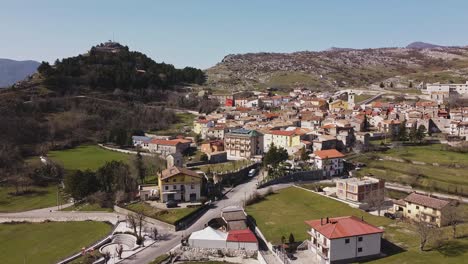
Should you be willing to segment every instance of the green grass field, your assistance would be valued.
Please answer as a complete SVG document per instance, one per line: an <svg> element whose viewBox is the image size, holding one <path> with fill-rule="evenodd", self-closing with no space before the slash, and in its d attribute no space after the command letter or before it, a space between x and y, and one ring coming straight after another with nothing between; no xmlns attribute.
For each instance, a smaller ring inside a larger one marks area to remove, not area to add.
<svg viewBox="0 0 468 264"><path fill-rule="evenodd" d="M391 256L372 261L372 263L396 263L400 264L421 263L463 263L463 259L468 258L468 225L459 226L459 234L462 238L447 241L441 248L423 252L419 252L419 238L412 225L372 215L360 210L352 208L341 202L301 189L291 187L280 191L276 194L268 196L262 202L248 206L246 210L248 214L255 218L257 225L268 240L278 244L282 236L288 237L292 232L297 241L308 239L306 224L303 221L328 217L332 217L352 215L359 217L363 216L365 221L385 229L384 238L403 250L396 250L392 247L383 246L382 251ZM450 230L444 229L442 235L448 240ZM428 248L432 247L430 243Z"/></svg>
<svg viewBox="0 0 468 264"><path fill-rule="evenodd" d="M252 164L252 162L247 160L239 160L235 161L232 161L221 163L206 165L201 166L198 168L204 172L208 172L209 169L212 172L223 172L230 171L244 167Z"/></svg>
<svg viewBox="0 0 468 264"><path fill-rule="evenodd" d="M163 210L158 208L153 207L148 204L143 202L131 204L125 207L130 210L135 211L143 210L145 215L152 218L157 219L170 224L174 224L178 220L184 217L197 209L198 208L189 208L171 209L167 209Z"/></svg>
<svg viewBox="0 0 468 264"><path fill-rule="evenodd" d="M72 149L57 151L52 151L48 153L48 157L62 165L67 170L84 170L88 169L92 170L96 170L107 162L114 160L124 161L128 161L131 155L108 150L107 150L95 145L87 145L85 146L80 146Z"/></svg>
<svg viewBox="0 0 468 264"><path fill-rule="evenodd" d="M100 222L93 222L88 221L84 222L58 222L40 223L0 224L0 258L0 263L17 264L28 263L43 264L54 263L63 258L80 251L82 247L87 246L106 236L111 231L112 227L108 224Z"/></svg>
<svg viewBox="0 0 468 264"><path fill-rule="evenodd" d="M468 154L443 150L441 145L416 146L407 146L391 149L384 152L373 152L354 156L349 160L364 162L367 166L356 173L360 176L371 175L376 177L385 179L389 181L398 182L412 185L419 188L441 192L468 195L468 173L466 172L468 167ZM402 162L387 160L382 160L386 157L397 158L406 161ZM410 163L411 161L426 162L426 165ZM435 162L439 166L432 166Z"/></svg>
<svg viewBox="0 0 468 264"><path fill-rule="evenodd" d="M12 187L0 187L0 212L17 212L49 207L56 206L57 204L57 186L52 185L47 187L34 187L28 188L33 192L23 195L14 195L15 189ZM60 190L59 195L59 203L67 203Z"/></svg>

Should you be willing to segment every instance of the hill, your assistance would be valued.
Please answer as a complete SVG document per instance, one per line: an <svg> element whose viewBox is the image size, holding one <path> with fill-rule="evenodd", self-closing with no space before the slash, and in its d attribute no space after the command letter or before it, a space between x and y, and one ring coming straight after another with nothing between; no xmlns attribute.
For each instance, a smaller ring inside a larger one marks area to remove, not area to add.
<svg viewBox="0 0 468 264"><path fill-rule="evenodd" d="M366 49L350 49L336 48L318 52L306 51L290 53L255 53L228 55L219 63L206 71L208 77L207 86L217 89L258 89L267 87L288 88L303 86L314 88L338 89L342 87L365 87L378 89L381 82L388 84L393 83L395 88L409 88L410 82L416 84L423 82L464 82L468 77L468 47L431 47L415 44L414 46L423 48L388 48Z"/></svg>
<svg viewBox="0 0 468 264"><path fill-rule="evenodd" d="M446 46L442 46L429 43L423 42L413 42L406 46L406 48L411 49L430 49L439 48L443 48Z"/></svg>
<svg viewBox="0 0 468 264"><path fill-rule="evenodd" d="M13 84L18 81L22 80L28 76L36 72L37 68L40 63L35 61L30 60L22 61L18 61L7 59L0 59L0 88L9 86Z"/></svg>

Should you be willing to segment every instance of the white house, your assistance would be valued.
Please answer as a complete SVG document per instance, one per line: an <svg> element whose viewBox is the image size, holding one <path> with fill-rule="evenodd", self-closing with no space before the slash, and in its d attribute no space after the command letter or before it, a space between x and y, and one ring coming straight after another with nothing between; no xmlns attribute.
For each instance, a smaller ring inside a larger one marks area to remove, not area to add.
<svg viewBox="0 0 468 264"><path fill-rule="evenodd" d="M190 236L188 240L189 246L195 248L202 248L221 249L226 248L226 242L228 235L227 233L222 231L213 229L213 228L209 226L204 229L199 231L193 232Z"/></svg>
<svg viewBox="0 0 468 264"><path fill-rule="evenodd" d="M307 232L311 236L308 247L316 257L317 263L347 263L366 258L379 255L381 248L381 241L383 230L367 223L362 219L352 216L346 216L344 217L330 218L306 221L305 223L312 228Z"/></svg>
<svg viewBox="0 0 468 264"><path fill-rule="evenodd" d="M337 176L343 173L344 169L344 165L343 160L344 154L343 154L335 149L328 149L326 150L320 150L316 151L311 154L312 162L318 169L323 169L325 177L330 177Z"/></svg>

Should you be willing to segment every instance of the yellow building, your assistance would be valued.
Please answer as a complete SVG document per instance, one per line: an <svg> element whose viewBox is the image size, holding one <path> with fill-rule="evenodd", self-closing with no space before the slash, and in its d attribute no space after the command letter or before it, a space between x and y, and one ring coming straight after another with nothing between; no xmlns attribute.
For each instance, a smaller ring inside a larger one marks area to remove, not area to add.
<svg viewBox="0 0 468 264"><path fill-rule="evenodd" d="M160 198L160 202L166 202L170 200L186 202L192 202L196 201L200 199L200 195L202 180L202 176L194 171L184 168L174 166L164 170L158 175L158 182Z"/></svg>
<svg viewBox="0 0 468 264"><path fill-rule="evenodd" d="M295 131L297 130L272 130L264 134L264 152L267 152L272 144L273 144L278 147L281 147L285 149L288 149L292 147L296 147L301 145L300 135Z"/></svg>
<svg viewBox="0 0 468 264"><path fill-rule="evenodd" d="M340 99L334 101L329 103L329 110L332 111L344 109L347 110L348 108L348 102L344 101Z"/></svg>
<svg viewBox="0 0 468 264"><path fill-rule="evenodd" d="M412 193L402 200L396 201L394 205L394 212L400 212L404 217L412 220L418 222L422 221L423 222L440 227L448 224L447 215L447 211L450 205L451 204L447 201L428 196L415 193Z"/></svg>
<svg viewBox="0 0 468 264"><path fill-rule="evenodd" d="M193 132L197 134L201 134L203 130L203 128L209 128L214 126L214 122L210 120L202 119L198 119L194 121L193 126Z"/></svg>

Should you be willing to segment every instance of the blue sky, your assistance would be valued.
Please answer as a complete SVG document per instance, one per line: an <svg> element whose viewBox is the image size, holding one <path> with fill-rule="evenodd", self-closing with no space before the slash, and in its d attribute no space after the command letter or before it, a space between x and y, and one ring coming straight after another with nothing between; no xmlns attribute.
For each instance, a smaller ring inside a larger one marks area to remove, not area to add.
<svg viewBox="0 0 468 264"><path fill-rule="evenodd" d="M324 1L264 0L126 0L78 0L74 1L60 0L0 0L0 58L45 60L51 61L85 52L91 46L110 39L114 35L116 40L148 55L159 62L163 61L179 67L188 66L207 68L217 63L227 54L253 52L290 52L304 50L323 50L331 47L370 48L377 47L404 46L413 41L423 41L446 45L468 45L468 21L466 17L468 1L456 0L435 1L431 0L328 0Z"/></svg>

